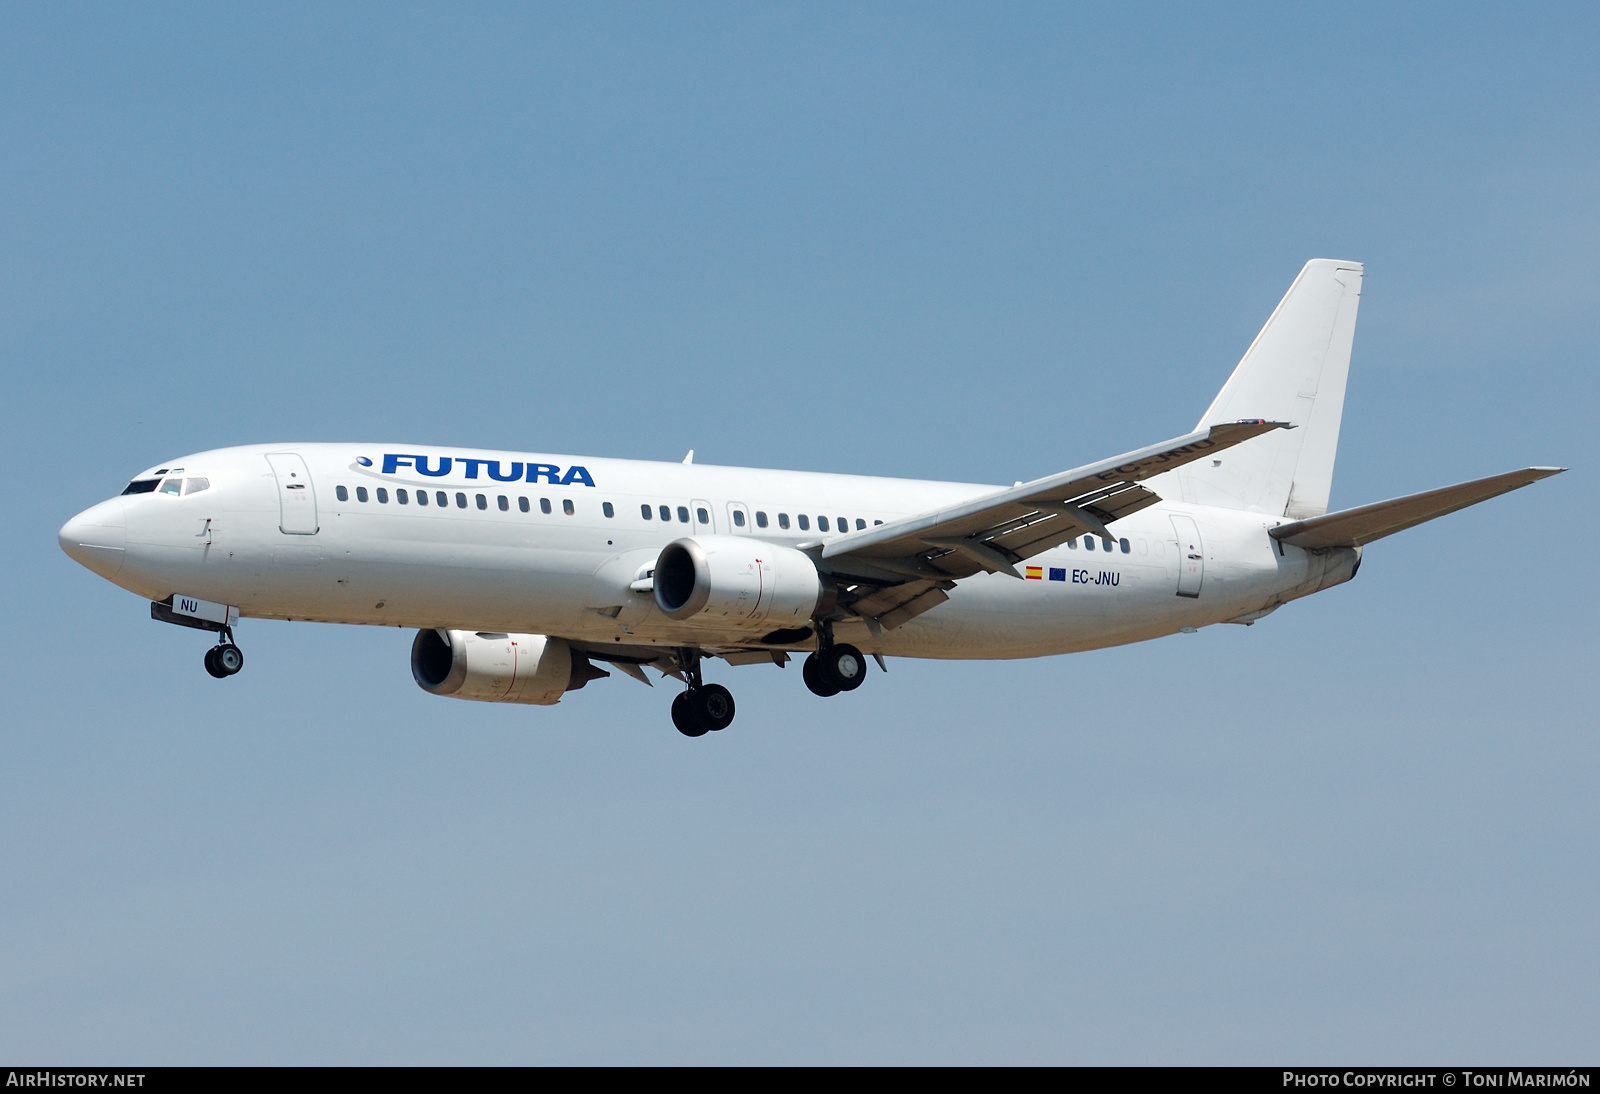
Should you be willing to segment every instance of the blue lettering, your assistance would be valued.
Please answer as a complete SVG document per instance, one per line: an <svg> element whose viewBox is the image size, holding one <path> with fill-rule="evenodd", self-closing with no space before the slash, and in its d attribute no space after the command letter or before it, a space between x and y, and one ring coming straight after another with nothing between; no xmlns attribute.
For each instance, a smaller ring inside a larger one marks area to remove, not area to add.
<svg viewBox="0 0 1600 1094"><path fill-rule="evenodd" d="M575 465L569 469L559 485L571 485L576 481L593 488L595 484L586 468Z"/></svg>
<svg viewBox="0 0 1600 1094"><path fill-rule="evenodd" d="M470 480L474 480L478 478L478 468L487 461L475 459L460 458L459 462L465 467L464 477Z"/></svg>
<svg viewBox="0 0 1600 1094"><path fill-rule="evenodd" d="M428 469L428 456L419 455L414 457L416 470L421 474L432 477L441 477L449 474L452 468L452 459L448 457L439 457L440 468L436 471Z"/></svg>
<svg viewBox="0 0 1600 1094"><path fill-rule="evenodd" d="M508 482L519 481L523 475L524 466L522 462L514 462L510 464L511 470L509 474L505 475L500 474L500 462L496 460L484 461L488 469L489 476L492 480L500 482Z"/></svg>
<svg viewBox="0 0 1600 1094"><path fill-rule="evenodd" d="M1076 568L1072 570L1072 582L1085 584L1089 583L1089 579L1087 575L1087 571Z"/></svg>
<svg viewBox="0 0 1600 1094"><path fill-rule="evenodd" d="M552 485L560 485L559 474L561 469L556 465L529 463L527 467L526 481L530 483L538 482L541 478Z"/></svg>
<svg viewBox="0 0 1600 1094"><path fill-rule="evenodd" d="M385 474L393 474L402 466L411 467L413 457L407 455L393 454L385 454L381 471Z"/></svg>

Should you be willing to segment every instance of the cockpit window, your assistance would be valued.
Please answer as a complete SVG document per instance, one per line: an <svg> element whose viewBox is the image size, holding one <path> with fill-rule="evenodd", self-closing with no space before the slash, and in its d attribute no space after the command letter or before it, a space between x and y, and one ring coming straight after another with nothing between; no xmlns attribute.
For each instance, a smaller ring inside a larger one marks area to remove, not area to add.
<svg viewBox="0 0 1600 1094"><path fill-rule="evenodd" d="M191 476L186 479L185 490L185 496L194 494L205 490L209 488L209 480L205 477Z"/></svg>
<svg viewBox="0 0 1600 1094"><path fill-rule="evenodd" d="M182 477L170 477L162 482L159 493L175 496L181 494L182 482Z"/></svg>
<svg viewBox="0 0 1600 1094"><path fill-rule="evenodd" d="M131 481L123 492L123 495L132 495L153 492L159 483L159 479L153 479L135 480Z"/></svg>

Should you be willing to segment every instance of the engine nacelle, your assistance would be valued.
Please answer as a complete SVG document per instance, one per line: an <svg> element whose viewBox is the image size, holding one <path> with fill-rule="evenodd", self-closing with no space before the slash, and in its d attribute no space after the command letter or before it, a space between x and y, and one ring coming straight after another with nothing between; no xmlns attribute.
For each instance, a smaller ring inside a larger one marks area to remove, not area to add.
<svg viewBox="0 0 1600 1094"><path fill-rule="evenodd" d="M591 679L610 675L593 667L581 653L574 653L566 641L541 635L459 631L421 630L414 640L410 664L417 684L431 694L470 700L548 705L557 703L564 692L582 687Z"/></svg>
<svg viewBox="0 0 1600 1094"><path fill-rule="evenodd" d="M733 536L705 536L675 540L661 551L654 569L654 595L658 608L671 619L766 629L808 625L824 591L824 582L811 558L800 551L749 538Z"/></svg>

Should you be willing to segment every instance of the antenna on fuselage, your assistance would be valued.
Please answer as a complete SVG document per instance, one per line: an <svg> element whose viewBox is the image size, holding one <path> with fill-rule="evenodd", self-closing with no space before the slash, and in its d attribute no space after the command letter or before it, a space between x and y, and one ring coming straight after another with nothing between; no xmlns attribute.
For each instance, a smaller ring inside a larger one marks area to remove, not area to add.
<svg viewBox="0 0 1600 1094"><path fill-rule="evenodd" d="M681 462L686 465L693 464L695 451L691 448Z"/></svg>

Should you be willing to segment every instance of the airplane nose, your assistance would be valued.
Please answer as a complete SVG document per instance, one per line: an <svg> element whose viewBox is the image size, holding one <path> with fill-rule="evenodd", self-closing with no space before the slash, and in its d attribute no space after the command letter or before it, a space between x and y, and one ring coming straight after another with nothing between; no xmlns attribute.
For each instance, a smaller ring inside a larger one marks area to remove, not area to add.
<svg viewBox="0 0 1600 1094"><path fill-rule="evenodd" d="M58 540L63 551L80 564L103 577L114 578L122 567L126 551L126 516L121 498L114 498L89 508L68 521L59 531Z"/></svg>

